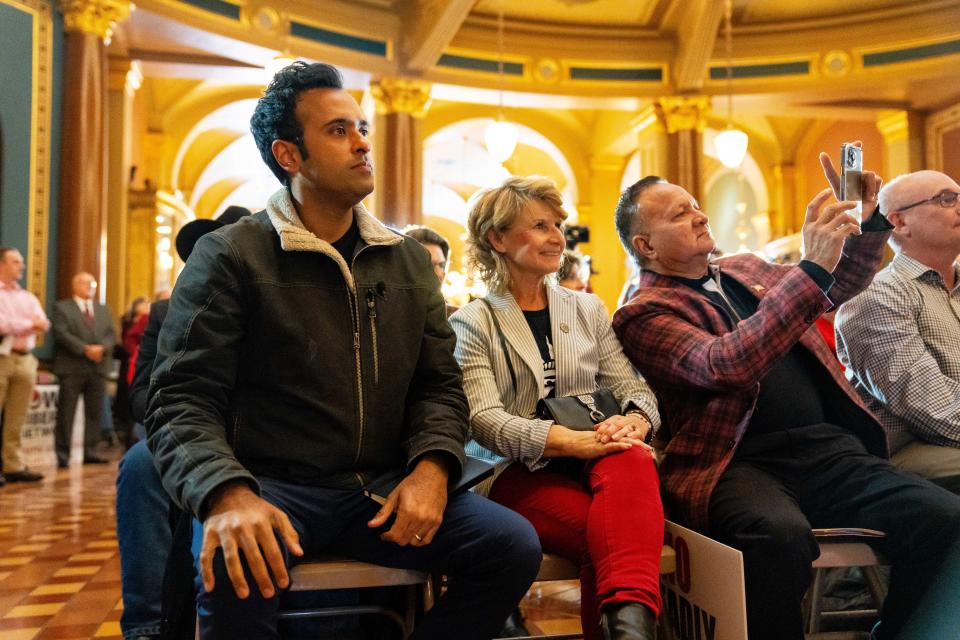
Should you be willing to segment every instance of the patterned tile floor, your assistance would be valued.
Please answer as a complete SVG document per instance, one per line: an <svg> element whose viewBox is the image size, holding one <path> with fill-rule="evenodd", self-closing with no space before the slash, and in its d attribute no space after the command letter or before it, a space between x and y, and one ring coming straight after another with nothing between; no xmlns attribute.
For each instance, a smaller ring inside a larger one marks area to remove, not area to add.
<svg viewBox="0 0 960 640"><path fill-rule="evenodd" d="M11 484L0 489L0 640L60 640L86 638L120 638L119 618L122 607L120 600L119 560L114 523L114 486L116 463L102 466L73 466L68 470L43 469L48 476L38 484Z"/></svg>
<svg viewBox="0 0 960 640"><path fill-rule="evenodd" d="M0 640L74 640L94 638L109 640L121 640L119 620L122 609L114 501L117 466L115 462L104 466L72 466L68 470L40 469L48 476L39 484L16 483L0 488ZM573 633L579 631L579 587L576 581L536 583L521 605L532 633Z"/></svg>

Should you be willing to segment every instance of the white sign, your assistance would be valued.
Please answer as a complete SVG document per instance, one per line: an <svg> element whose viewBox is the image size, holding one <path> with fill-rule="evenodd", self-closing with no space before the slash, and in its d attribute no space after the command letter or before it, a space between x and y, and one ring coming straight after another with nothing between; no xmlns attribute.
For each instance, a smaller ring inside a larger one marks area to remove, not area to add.
<svg viewBox="0 0 960 640"><path fill-rule="evenodd" d="M23 427L21 441L21 453L25 465L34 469L46 467L55 467L57 463L54 445L54 433L57 412L59 386L55 384L36 384L33 393ZM75 415L73 432L71 438L71 461L77 463L83 462L84 428L83 399L77 401L77 411Z"/></svg>
<svg viewBox="0 0 960 640"><path fill-rule="evenodd" d="M663 603L658 638L669 640L747 640L743 562L741 552L667 520L665 524L665 543L673 547L676 553L676 572L661 576L661 590Z"/></svg>

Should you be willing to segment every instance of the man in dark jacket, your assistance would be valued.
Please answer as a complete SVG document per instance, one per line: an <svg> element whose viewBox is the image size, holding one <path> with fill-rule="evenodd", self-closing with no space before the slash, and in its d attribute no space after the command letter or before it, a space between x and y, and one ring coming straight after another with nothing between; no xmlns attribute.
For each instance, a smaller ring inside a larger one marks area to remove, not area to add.
<svg viewBox="0 0 960 640"><path fill-rule="evenodd" d="M72 297L60 300L55 304L52 316L52 332L56 347L52 370L58 377L60 389L55 432L55 444L58 467L67 468L70 456L70 444L77 401L82 396L84 400L85 433L83 464L102 464L108 461L96 454L95 449L99 436L105 396L105 379L110 374L115 336L110 310L93 299L98 284L92 274L80 272L72 277Z"/></svg>
<svg viewBox="0 0 960 640"><path fill-rule="evenodd" d="M306 554L336 553L379 564L449 575L451 586L414 632L417 638L490 638L535 577L540 561L539 541L529 524L514 513L469 492L447 496L447 487L461 475L468 408L453 353L454 339L426 252L416 242L388 230L358 203L373 190L368 125L356 101L342 87L339 71L327 65L297 62L278 73L257 106L250 126L265 162L285 186L268 201L267 210L201 237L179 278L159 339L147 416L148 441L168 493L195 517L194 546L202 587L198 603L203 637L276 638L277 589L289 586L288 568ZM382 505L363 494L362 488L373 483L386 487Z"/></svg>

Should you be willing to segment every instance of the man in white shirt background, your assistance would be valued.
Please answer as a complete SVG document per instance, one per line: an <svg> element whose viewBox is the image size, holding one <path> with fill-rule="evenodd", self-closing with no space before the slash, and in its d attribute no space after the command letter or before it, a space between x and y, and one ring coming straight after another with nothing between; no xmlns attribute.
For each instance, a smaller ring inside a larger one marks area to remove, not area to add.
<svg viewBox="0 0 960 640"><path fill-rule="evenodd" d="M21 435L36 377L38 362L31 352L36 345L36 336L46 331L50 326L42 307L35 295L21 287L18 282L23 275L25 263L22 255L16 248L0 247L0 410L3 414L2 441L2 472L0 476L0 487L7 482L33 482L41 480L43 476L25 467L21 455Z"/></svg>
<svg viewBox="0 0 960 640"><path fill-rule="evenodd" d="M52 368L58 378L60 389L55 433L56 451L59 468L66 468L69 462L72 427L78 398L82 395L84 402L85 434L84 443L84 464L98 464L108 462L95 453L104 405L106 377L110 374L115 336L110 309L94 300L97 284L91 273L79 272L72 279L72 297L60 300L54 305L52 333L57 347Z"/></svg>
<svg viewBox="0 0 960 640"><path fill-rule="evenodd" d="M896 254L891 263L877 274L869 288L842 306L835 320L838 356L847 368L847 374L888 432L892 461L901 468L912 471L956 493L960 493L960 264L956 263L960 248L960 184L938 171L920 171L899 177L881 189L879 200L880 208L895 227L889 241Z"/></svg>

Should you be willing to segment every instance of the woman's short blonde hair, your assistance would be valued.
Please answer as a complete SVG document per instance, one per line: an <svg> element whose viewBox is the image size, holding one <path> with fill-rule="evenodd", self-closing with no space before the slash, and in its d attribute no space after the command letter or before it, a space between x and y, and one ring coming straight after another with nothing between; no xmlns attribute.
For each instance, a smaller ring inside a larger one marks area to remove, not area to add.
<svg viewBox="0 0 960 640"><path fill-rule="evenodd" d="M509 228L528 204L533 201L538 201L551 208L562 222L568 216L562 205L562 197L552 180L539 176L509 178L501 186L481 192L474 202L467 219L468 237L466 247L466 254L470 267L478 272L480 277L491 291L499 294L508 291L511 285L509 272L503 258L489 242L488 235L491 230L502 232Z"/></svg>

